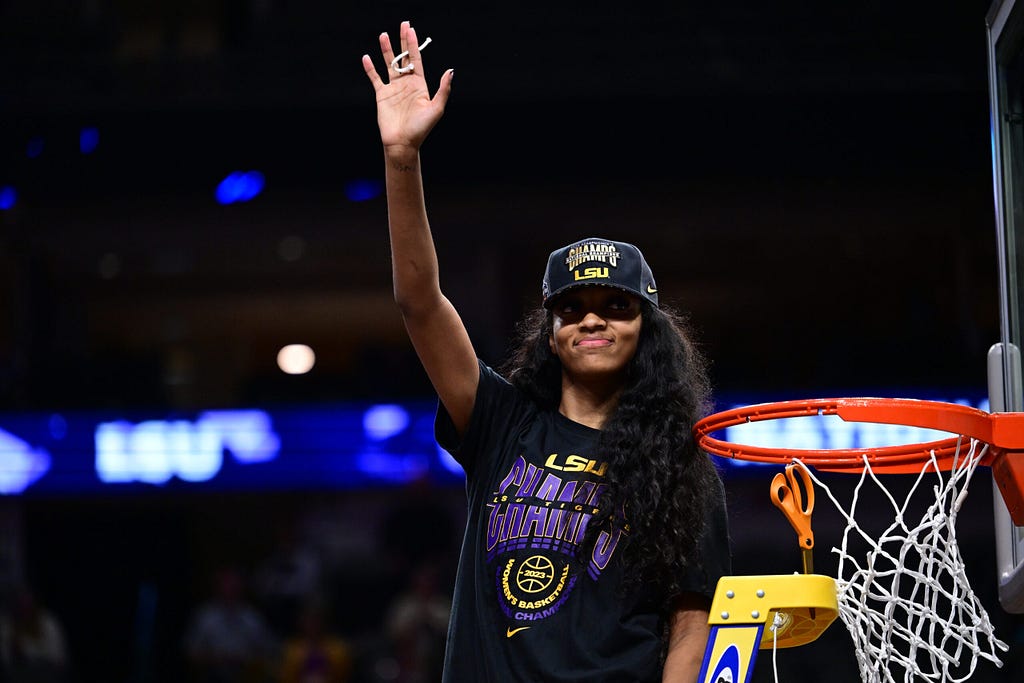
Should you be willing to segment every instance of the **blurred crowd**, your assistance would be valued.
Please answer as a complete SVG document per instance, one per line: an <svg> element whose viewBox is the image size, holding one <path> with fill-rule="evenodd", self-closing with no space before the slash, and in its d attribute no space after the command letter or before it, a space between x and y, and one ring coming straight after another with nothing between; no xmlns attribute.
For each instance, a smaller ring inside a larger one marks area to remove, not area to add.
<svg viewBox="0 0 1024 683"><path fill-rule="evenodd" d="M436 571L431 565L416 567L409 584L395 598L384 614L383 628L377 636L353 641L337 634L327 603L314 592L294 591L303 584L278 584L273 587L286 589L276 594L263 594L271 599L261 605L247 598L242 576L232 568L223 569L216 578L216 593L195 610L182 640L188 680L204 683L343 683L359 680L390 681L416 683L439 680L451 598L439 590ZM308 578L309 566L295 566L300 575L261 578Z"/></svg>
<svg viewBox="0 0 1024 683"><path fill-rule="evenodd" d="M68 658L64 630L56 616L38 603L31 591L24 587L18 587L9 598L7 606L0 615L0 680L30 683L56 683L67 680Z"/></svg>
<svg viewBox="0 0 1024 683"><path fill-rule="evenodd" d="M420 683L439 680L451 598L440 589L437 569L428 563L414 569L407 584L384 612L383 628L378 635L356 639L338 635L328 603L314 591L291 591L312 584L277 585L285 592L264 595L269 601L254 599L256 582L249 582L237 568L225 567L214 578L214 590L209 599L196 606L181 639L184 679L200 683L346 683L354 681L390 681L398 683ZM7 683L62 683L86 679L69 659L64 626L55 614L38 603L30 589L21 586L11 595L0 619L0 681ZM167 677L150 672L137 678L162 680ZM295 567L302 574L312 567Z"/></svg>
<svg viewBox="0 0 1024 683"><path fill-rule="evenodd" d="M249 526L225 533L211 520L208 529L193 529L193 535L207 540L190 550L165 536L159 542L175 544L171 581L152 574L125 575L123 581L133 583L129 601L111 594L110 583L89 582L88 560L52 571L53 560L37 586L31 586L33 575L6 587L0 579L0 683L91 683L97 681L228 683L420 683L439 680L449 617L457 538L461 527L461 490L439 489L425 480L391 492L341 494L296 508L277 511L281 521L269 527L250 513ZM42 541L26 539L28 548L68 545L67 539L53 537ZM57 590L52 583L54 574L68 584ZM262 541L256 553L250 548L253 535ZM99 564L117 564L116 557L99 558ZM125 506L119 513L126 521L134 512ZM126 526L118 531L126 538L132 533ZM38 566L28 552L28 567Z"/></svg>

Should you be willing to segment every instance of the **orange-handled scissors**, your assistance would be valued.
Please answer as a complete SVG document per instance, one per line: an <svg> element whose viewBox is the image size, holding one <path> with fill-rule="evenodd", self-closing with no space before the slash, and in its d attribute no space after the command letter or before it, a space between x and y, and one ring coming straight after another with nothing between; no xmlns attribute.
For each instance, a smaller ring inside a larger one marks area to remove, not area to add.
<svg viewBox="0 0 1024 683"><path fill-rule="evenodd" d="M798 536L802 553L804 574L813 574L813 555L814 537L811 525L811 516L814 505L814 492L813 483L809 474L804 467L794 464L786 465L785 472L776 474L771 483L771 497L773 502L785 515ZM806 493L807 503L805 508L799 482L793 470L798 471Z"/></svg>

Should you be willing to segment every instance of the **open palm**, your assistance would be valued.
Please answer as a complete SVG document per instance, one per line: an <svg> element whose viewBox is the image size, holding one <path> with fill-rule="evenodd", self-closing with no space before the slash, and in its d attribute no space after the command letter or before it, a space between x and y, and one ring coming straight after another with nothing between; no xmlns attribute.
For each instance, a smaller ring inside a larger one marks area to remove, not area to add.
<svg viewBox="0 0 1024 683"><path fill-rule="evenodd" d="M403 22L400 29L401 52L409 51L408 61L414 69L406 73L398 73L390 67L395 56L387 32L380 35L380 45L388 77L387 84L382 80L369 56L364 54L362 61L365 71L375 90L380 133L384 147L406 147L418 149L430 131L442 116L451 88L452 70L446 71L441 80L437 93L431 98L426 82L415 30L407 22Z"/></svg>

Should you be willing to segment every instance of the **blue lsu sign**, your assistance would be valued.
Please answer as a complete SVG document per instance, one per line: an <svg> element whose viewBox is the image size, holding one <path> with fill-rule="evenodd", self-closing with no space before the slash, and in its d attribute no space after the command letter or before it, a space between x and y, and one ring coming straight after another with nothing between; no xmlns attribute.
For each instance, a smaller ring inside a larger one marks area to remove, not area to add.
<svg viewBox="0 0 1024 683"><path fill-rule="evenodd" d="M0 415L0 495L81 493L188 486L234 489L262 489L398 485L427 475L441 483L460 483L463 478L460 466L435 443L433 432L434 402L404 404L342 405L274 410L223 410L171 418L142 415L104 415L92 413ZM915 428L845 422L834 416L768 421L729 427L723 437L728 441L766 446L794 448L853 448L926 441L938 438L937 433ZM741 468L749 465L741 461L726 461L727 468ZM987 401L956 401L986 409Z"/></svg>

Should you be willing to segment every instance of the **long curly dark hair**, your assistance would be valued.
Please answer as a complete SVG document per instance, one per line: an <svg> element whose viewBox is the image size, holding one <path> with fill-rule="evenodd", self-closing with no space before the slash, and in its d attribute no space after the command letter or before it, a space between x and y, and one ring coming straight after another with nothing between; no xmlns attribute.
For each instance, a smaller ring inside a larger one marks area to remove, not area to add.
<svg viewBox="0 0 1024 683"><path fill-rule="evenodd" d="M692 435L692 427L710 408L710 388L705 360L692 340L687 323L678 313L642 301L640 334L637 349L626 369L624 386L615 409L601 431L597 448L609 465L604 479L608 487L602 498L599 513L590 520L581 548L583 557L588 557L600 531L615 523L616 511L623 511L630 529L625 547L620 547L631 585L653 581L661 587L666 603L681 592L680 583L698 542L712 494L719 487L717 472L709 456L699 449ZM551 311L541 308L527 315L518 327L519 344L502 370L507 379L544 409L557 410L561 399L562 368L548 343L553 321Z"/></svg>

